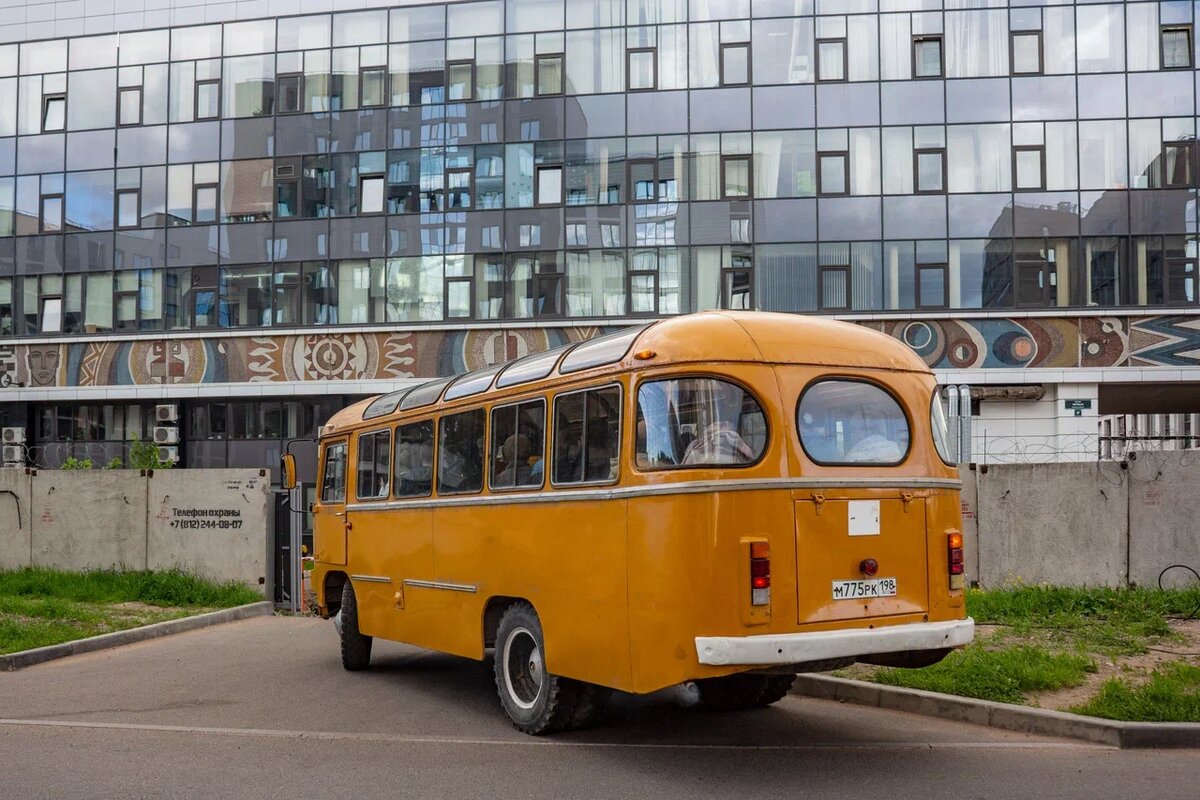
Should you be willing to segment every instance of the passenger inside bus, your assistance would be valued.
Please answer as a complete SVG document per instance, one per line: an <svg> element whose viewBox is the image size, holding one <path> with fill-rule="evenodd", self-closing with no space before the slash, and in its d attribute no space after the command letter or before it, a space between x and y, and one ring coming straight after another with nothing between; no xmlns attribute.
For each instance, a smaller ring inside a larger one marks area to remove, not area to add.
<svg viewBox="0 0 1200 800"><path fill-rule="evenodd" d="M401 497L424 496L430 494L432 486L433 454L432 423L427 421L401 426L397 432L397 442L395 450L395 471L396 495Z"/></svg>

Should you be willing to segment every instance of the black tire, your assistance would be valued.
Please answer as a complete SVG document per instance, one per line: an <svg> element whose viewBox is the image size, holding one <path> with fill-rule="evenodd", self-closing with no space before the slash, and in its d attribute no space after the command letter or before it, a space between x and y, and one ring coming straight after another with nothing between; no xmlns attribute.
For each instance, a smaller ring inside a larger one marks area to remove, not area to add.
<svg viewBox="0 0 1200 800"><path fill-rule="evenodd" d="M764 708L781 700L789 693L796 679L796 675L768 675L766 679L766 684L761 695L755 703L755 707Z"/></svg>
<svg viewBox="0 0 1200 800"><path fill-rule="evenodd" d="M340 640L342 664L346 671L360 671L368 668L370 660L373 638L362 634L359 630L356 598L352 584L348 579L343 587L340 612Z"/></svg>
<svg viewBox="0 0 1200 800"><path fill-rule="evenodd" d="M736 674L719 678L701 679L694 681L699 697L698 706L705 710L724 712L745 710L757 707L759 701L766 689L769 675Z"/></svg>
<svg viewBox="0 0 1200 800"><path fill-rule="evenodd" d="M612 693L611 689L594 684L586 683L579 683L576 702L567 727L572 730L589 727L601 721L605 716Z"/></svg>
<svg viewBox="0 0 1200 800"><path fill-rule="evenodd" d="M545 734L565 729L570 725L576 708L580 686L577 682L551 674L544 667L545 643L540 621L532 606L525 602L518 602L506 609L499 622L496 637L494 666L497 689L503 710L518 730L531 735Z"/></svg>

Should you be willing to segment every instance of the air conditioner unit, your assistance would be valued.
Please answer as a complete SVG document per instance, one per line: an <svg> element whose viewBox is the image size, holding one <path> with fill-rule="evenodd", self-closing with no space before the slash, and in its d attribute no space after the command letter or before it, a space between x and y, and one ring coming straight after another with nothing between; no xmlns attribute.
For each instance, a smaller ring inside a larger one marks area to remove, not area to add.
<svg viewBox="0 0 1200 800"><path fill-rule="evenodd" d="M26 442L26 429L22 427L4 427L2 430L2 443L6 445L23 444Z"/></svg>
<svg viewBox="0 0 1200 800"><path fill-rule="evenodd" d="M24 464L24 448L20 445L13 445L5 444L3 447L2 459L5 466L19 466Z"/></svg>
<svg viewBox="0 0 1200 800"><path fill-rule="evenodd" d="M179 433L178 428L171 426L156 426L153 430L153 440L156 445L172 445L179 443Z"/></svg>
<svg viewBox="0 0 1200 800"><path fill-rule="evenodd" d="M156 406L155 421L159 423L174 423L178 421L178 406L175 404L162 404Z"/></svg>
<svg viewBox="0 0 1200 800"><path fill-rule="evenodd" d="M295 176L295 165L280 165L276 167L276 178L291 178Z"/></svg>
<svg viewBox="0 0 1200 800"><path fill-rule="evenodd" d="M177 463L179 460L178 448L174 446L161 446L157 448L157 459L159 462L172 463Z"/></svg>

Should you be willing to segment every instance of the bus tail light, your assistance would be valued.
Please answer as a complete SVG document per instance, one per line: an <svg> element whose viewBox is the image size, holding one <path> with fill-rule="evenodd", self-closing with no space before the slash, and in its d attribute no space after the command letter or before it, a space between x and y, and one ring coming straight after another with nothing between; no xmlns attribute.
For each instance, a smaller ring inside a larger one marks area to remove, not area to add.
<svg viewBox="0 0 1200 800"><path fill-rule="evenodd" d="M751 605L756 606L770 605L770 557L769 542L751 542L750 547L750 569Z"/></svg>
<svg viewBox="0 0 1200 800"><path fill-rule="evenodd" d="M950 589L962 589L964 585L964 576L963 537L960 532L950 532L947 538L948 566L950 585Z"/></svg>

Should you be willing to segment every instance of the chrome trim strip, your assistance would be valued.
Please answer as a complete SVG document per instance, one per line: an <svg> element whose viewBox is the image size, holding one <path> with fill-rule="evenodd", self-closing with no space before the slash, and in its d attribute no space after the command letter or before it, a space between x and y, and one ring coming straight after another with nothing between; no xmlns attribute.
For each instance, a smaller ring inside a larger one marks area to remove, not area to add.
<svg viewBox="0 0 1200 800"><path fill-rule="evenodd" d="M912 650L928 650L959 647L972 642L975 622L969 617L961 620L891 625L875 628L860 628L798 633L723 637L694 637L699 664L725 666L733 665L746 666L785 664Z"/></svg>
<svg viewBox="0 0 1200 800"><path fill-rule="evenodd" d="M714 492L747 491L769 489L928 489L962 489L961 481L955 479L933 478L768 478L762 479L690 481L655 485L574 490L559 490L518 493L506 492L502 495L457 497L379 502L353 503L346 505L347 510L355 512L440 507L477 506L562 502L692 494Z"/></svg>
<svg viewBox="0 0 1200 800"><path fill-rule="evenodd" d="M389 578L384 576L380 576L356 574L352 574L350 579L357 581L389 584L393 581Z"/></svg>
<svg viewBox="0 0 1200 800"><path fill-rule="evenodd" d="M436 589L469 593L477 593L477 585L450 583L446 582L406 579L402 582L407 586Z"/></svg>

